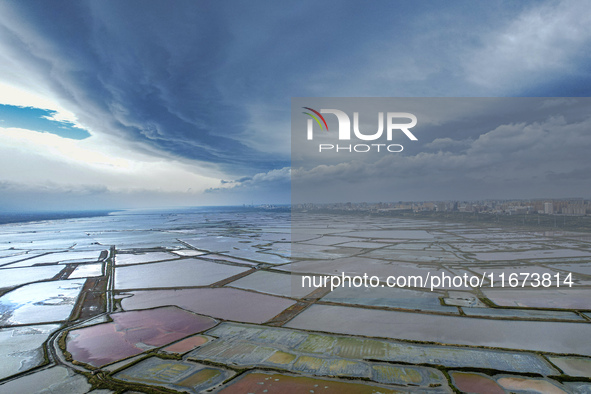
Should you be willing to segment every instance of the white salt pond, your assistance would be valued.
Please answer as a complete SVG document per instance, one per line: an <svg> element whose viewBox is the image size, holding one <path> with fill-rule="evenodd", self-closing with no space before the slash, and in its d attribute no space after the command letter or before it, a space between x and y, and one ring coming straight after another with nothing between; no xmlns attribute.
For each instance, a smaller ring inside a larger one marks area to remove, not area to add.
<svg viewBox="0 0 591 394"><path fill-rule="evenodd" d="M485 296L498 306L526 307L535 308L549 308L568 309L591 310L591 289L559 288L535 289L531 288L527 289L487 289L483 290Z"/></svg>
<svg viewBox="0 0 591 394"><path fill-rule="evenodd" d="M159 290L147 291L139 291L129 292L133 296L122 299L121 304L125 310L143 309L169 305L176 305L184 309L200 314L228 320L253 323L264 323L277 315L289 307L295 304L295 301L275 296L265 295L237 289L227 288L203 288L201 289Z"/></svg>
<svg viewBox="0 0 591 394"><path fill-rule="evenodd" d="M33 368L44 362L44 355L42 345L54 331L56 331L61 326L53 324L54 325L36 325L24 327L6 328L0 329L0 379L2 379ZM5 386L0 385L0 392L3 392ZM8 393L19 391L7 391Z"/></svg>
<svg viewBox="0 0 591 394"><path fill-rule="evenodd" d="M254 266L259 264L259 263L241 259L234 258L229 256L214 254L207 254L204 258L217 261L221 261L232 262L240 264L249 265Z"/></svg>
<svg viewBox="0 0 591 394"><path fill-rule="evenodd" d="M61 366L55 366L25 376L21 378L0 385L0 392L7 393L17 393L21 394L30 393L46 393L75 394L82 394L89 393L92 387L87 381L85 377Z"/></svg>
<svg viewBox="0 0 591 394"><path fill-rule="evenodd" d="M98 251L83 251L79 252L75 251L51 253L9 265L10 268L19 267L27 267L40 264L59 263L66 263L72 261L86 261L90 262L94 261L98 261L101 251L97 250Z"/></svg>
<svg viewBox="0 0 591 394"><path fill-rule="evenodd" d="M368 231L360 231L350 232L339 234L348 237L365 238L381 238L404 239L432 239L435 237L426 231L422 230L372 230Z"/></svg>
<svg viewBox="0 0 591 394"><path fill-rule="evenodd" d="M539 249L540 250L535 250L507 252L495 252L475 253L475 258L482 261L495 261L518 260L541 259L579 257L591 257L591 253L587 251L583 251L571 249L557 249L553 250Z"/></svg>
<svg viewBox="0 0 591 394"><path fill-rule="evenodd" d="M320 300L338 303L373 306L377 306L416 310L442 312L446 313L459 314L458 308L450 306L441 305L439 298L443 295L436 292L411 290L407 289L380 287L372 288L339 287Z"/></svg>
<svg viewBox="0 0 591 394"><path fill-rule="evenodd" d="M249 268L235 266L224 264L220 264L198 259L190 258L175 261L116 267L115 273L115 288L120 289L158 288L181 287L206 286L238 274L248 271Z"/></svg>
<svg viewBox="0 0 591 394"><path fill-rule="evenodd" d="M182 249L178 250L174 250L171 252L180 256L187 257L192 257L201 255L205 254L205 252L193 250L194 249Z"/></svg>
<svg viewBox="0 0 591 394"><path fill-rule="evenodd" d="M165 252L149 252L145 253L136 254L128 253L117 253L115 256L115 261L116 265L128 265L145 263L154 262L179 258L179 255L172 254Z"/></svg>
<svg viewBox="0 0 591 394"><path fill-rule="evenodd" d="M225 253L226 254L238 258L242 258L252 260L259 262L270 264L283 264L291 261L287 258L274 254L272 254L273 250L269 250L267 254L266 251L262 251L254 249L244 250L240 250L233 249Z"/></svg>
<svg viewBox="0 0 591 394"><path fill-rule="evenodd" d="M380 248L386 246L382 243L375 242L359 241L351 241L353 242L348 242L340 244L338 245L342 247L353 248L369 249Z"/></svg>
<svg viewBox="0 0 591 394"><path fill-rule="evenodd" d="M301 287L301 276L263 271L257 271L228 284L228 286L261 292L264 293L288 297L301 298L309 294L317 288Z"/></svg>
<svg viewBox="0 0 591 394"><path fill-rule="evenodd" d="M363 255L367 257L376 258L392 261L403 261L425 263L453 263L465 260L464 259L455 255L456 254L440 251L414 250L410 250L406 251L387 247L380 249L371 251Z"/></svg>
<svg viewBox="0 0 591 394"><path fill-rule="evenodd" d="M504 274L505 282L505 286L508 287L510 274L517 274L516 278L519 280L519 287L527 277L526 286L529 286L531 282L531 274L539 274L541 281L543 273L553 275L557 272L548 268L530 264L525 264L520 266L504 266L500 268L496 266L491 266L487 265L485 266L481 265L470 267L471 270L480 275L485 274L488 280L488 275L493 274L494 282L495 285L500 287L502 283L499 275Z"/></svg>
<svg viewBox="0 0 591 394"><path fill-rule="evenodd" d="M337 275L341 276L343 273L350 276L355 275L362 276L367 273L368 277L375 276L379 277L381 281L385 281L390 276L398 277L419 276L423 278L422 284L418 281L414 284L408 284L403 287L421 287L425 288L431 286L426 281L428 274L432 277L441 275L452 276L450 271L436 265L432 265L396 262L391 262L387 261L357 256L332 260L307 260L299 261L277 267L278 270L301 274ZM472 288L463 286L459 287L453 287L453 285L448 287L454 289L465 289L469 290ZM449 283L443 283L441 289L447 289Z"/></svg>
<svg viewBox="0 0 591 394"><path fill-rule="evenodd" d="M286 245L282 244L273 248L274 253L287 257L321 259L333 259L345 257L359 253L359 249L347 249L336 246L320 245L315 245L299 243L294 243L296 244Z"/></svg>
<svg viewBox="0 0 591 394"><path fill-rule="evenodd" d="M102 276L103 274L103 263L95 263L93 264L88 264L78 265L73 272L69 275L69 279L82 278Z"/></svg>
<svg viewBox="0 0 591 394"><path fill-rule="evenodd" d="M490 317L517 319L530 319L551 320L580 321L587 322L584 318L574 312L562 311L531 310L523 309L512 309L490 308L470 308L466 307L461 309L467 316Z"/></svg>
<svg viewBox="0 0 591 394"><path fill-rule="evenodd" d="M65 280L35 283L26 285L11 291L0 297L0 321L1 325L33 324L62 321L68 319L76 302L78 296L85 283L84 279L72 279L70 280Z"/></svg>
<svg viewBox="0 0 591 394"><path fill-rule="evenodd" d="M334 236L329 236L327 235L322 237L310 240L303 242L303 243L307 244L323 246L329 246L348 242L357 241L357 239L348 237Z"/></svg>
<svg viewBox="0 0 591 394"><path fill-rule="evenodd" d="M24 268L5 268L0 270L0 288L4 288L18 286L24 284L53 278L65 268L62 266L55 265L51 266L47 266Z"/></svg>
<svg viewBox="0 0 591 394"><path fill-rule="evenodd" d="M557 264L550 266L553 268L562 270L568 272L573 272L585 275L587 275L591 276L591 263L587 262L586 263L576 264Z"/></svg>
<svg viewBox="0 0 591 394"><path fill-rule="evenodd" d="M18 253L14 250L7 250L3 251L6 255L0 259L0 267L8 266L12 263L26 259L29 259L40 255L36 253L28 253L25 251L21 251Z"/></svg>
<svg viewBox="0 0 591 394"><path fill-rule="evenodd" d="M246 238L218 236L205 236L207 237L191 238L182 238L183 241L195 248L211 252L227 252L235 248L240 249L251 249L251 241ZM245 240L249 243L244 243Z"/></svg>

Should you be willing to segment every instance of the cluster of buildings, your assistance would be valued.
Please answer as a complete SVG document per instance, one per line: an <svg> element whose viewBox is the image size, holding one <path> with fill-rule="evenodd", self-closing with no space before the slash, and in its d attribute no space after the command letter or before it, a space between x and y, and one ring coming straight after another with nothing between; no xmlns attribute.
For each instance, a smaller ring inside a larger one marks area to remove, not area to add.
<svg viewBox="0 0 591 394"><path fill-rule="evenodd" d="M525 200L490 200L468 201L434 201L412 202L366 203L355 203L349 202L345 203L309 204L294 204L293 208L301 210L315 210L319 209L376 212L385 212L403 210L411 210L415 212L427 211L450 212L465 212L499 214L511 215L516 214L535 214L580 216L591 215L591 201L579 198L574 199L547 199Z"/></svg>

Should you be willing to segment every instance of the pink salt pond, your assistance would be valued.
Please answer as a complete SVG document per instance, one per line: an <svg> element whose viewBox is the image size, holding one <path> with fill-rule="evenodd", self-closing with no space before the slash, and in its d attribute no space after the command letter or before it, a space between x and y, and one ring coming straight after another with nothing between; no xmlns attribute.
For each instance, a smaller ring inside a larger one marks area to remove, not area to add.
<svg viewBox="0 0 591 394"><path fill-rule="evenodd" d="M209 329L218 323L211 318L194 314L175 307L165 307L154 309L117 313L111 315L112 322L86 327L69 332L67 340L67 351L72 354L73 359L96 367L100 367L141 353L147 350L162 346L199 332Z"/></svg>
<svg viewBox="0 0 591 394"><path fill-rule="evenodd" d="M451 375L454 385L460 390L465 393L492 394L504 394L505 392L495 381L490 378L480 374L459 372L453 372Z"/></svg>
<svg viewBox="0 0 591 394"><path fill-rule="evenodd" d="M166 352L171 353L183 354L200 346L208 342L209 340L208 338L202 335L199 335L187 338L168 346L168 347L161 349Z"/></svg>

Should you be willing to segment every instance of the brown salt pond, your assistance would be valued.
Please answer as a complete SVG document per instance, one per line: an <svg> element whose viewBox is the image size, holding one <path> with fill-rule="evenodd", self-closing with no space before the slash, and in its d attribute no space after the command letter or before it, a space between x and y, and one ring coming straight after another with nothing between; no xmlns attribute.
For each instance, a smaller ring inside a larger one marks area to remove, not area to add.
<svg viewBox="0 0 591 394"><path fill-rule="evenodd" d="M484 375L474 373L454 372L449 374L452 377L453 383L458 389L465 393L492 394L504 394L505 392L494 380Z"/></svg>
<svg viewBox="0 0 591 394"><path fill-rule="evenodd" d="M166 307L154 309L111 314L112 322L100 324L70 331L67 340L67 349L75 360L99 367L139 354L147 350L165 345L185 337L208 329L216 325L216 321L210 317L196 315L175 307Z"/></svg>
<svg viewBox="0 0 591 394"><path fill-rule="evenodd" d="M591 358L575 357L549 357L549 360L566 374L570 376L577 376L591 378Z"/></svg>
<svg viewBox="0 0 591 394"><path fill-rule="evenodd" d="M539 379L525 378L514 376L508 377L500 377L497 381L502 387L509 391L514 392L516 391L521 392L547 394L566 394L567 392L564 386L560 387L561 385L557 382L544 379Z"/></svg>
<svg viewBox="0 0 591 394"><path fill-rule="evenodd" d="M380 393L384 394L404 392L378 385L323 379L301 376L296 376L274 373L254 372L250 372L245 374L234 383L229 385L217 393L223 394L244 393L289 394L311 393L334 394L343 394L347 393L358 394L375 394Z"/></svg>

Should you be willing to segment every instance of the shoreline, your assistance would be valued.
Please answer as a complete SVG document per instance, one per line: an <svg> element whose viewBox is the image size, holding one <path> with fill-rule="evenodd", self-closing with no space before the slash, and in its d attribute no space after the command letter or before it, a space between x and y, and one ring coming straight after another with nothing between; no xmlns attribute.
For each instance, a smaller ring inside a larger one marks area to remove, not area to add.
<svg viewBox="0 0 591 394"><path fill-rule="evenodd" d="M13 224L27 223L51 220L85 218L106 216L114 212L117 212L121 210L106 210L104 211L69 211L47 212L0 212L0 225Z"/></svg>

